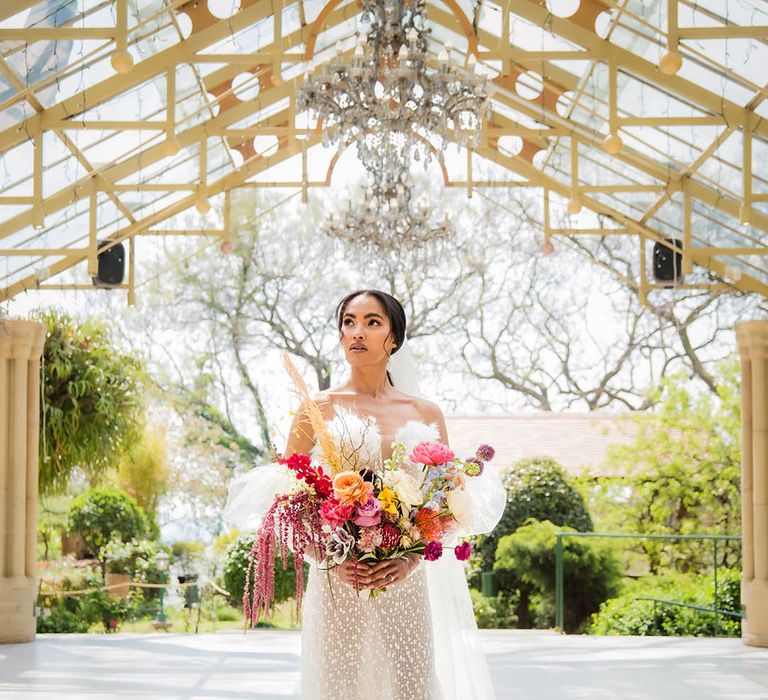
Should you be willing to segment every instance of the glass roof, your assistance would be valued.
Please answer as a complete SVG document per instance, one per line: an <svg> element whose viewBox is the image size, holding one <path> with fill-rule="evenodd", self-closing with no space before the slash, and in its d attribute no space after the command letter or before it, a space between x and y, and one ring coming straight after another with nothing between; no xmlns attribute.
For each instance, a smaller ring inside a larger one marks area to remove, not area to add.
<svg viewBox="0 0 768 700"><path fill-rule="evenodd" d="M324 184L335 161L314 132L306 140L307 115L296 113L293 98L310 56L316 65L331 56L338 41L349 52L361 25L356 2L287 1L278 19L264 0L74 0L4 0L0 14L0 301L77 265L84 270L90 234L90 195L95 186L97 238L124 238L168 227L184 213L203 229L222 227L221 214L198 215L194 208L200 188L213 197L246 183L281 184L297 189L304 178L314 186ZM676 26L670 27L667 0L556 0L501 3L458 0L455 5L427 2L433 58L448 41L461 61L477 45L479 66L490 78L493 113L476 156L486 179L533 184L554 194L560 205L576 194L584 206L579 215L562 214L559 223L574 232L593 227L596 214L653 239L685 236L686 191L690 197L690 245L709 251L694 261L722 276L724 268L739 270L738 286L768 295L765 235L768 231L768 29L768 3L764 0L679 0ZM663 74L658 65L670 47L670 29L683 62L676 75ZM466 157L448 158L449 180L467 180ZM127 72L117 72L113 52L124 43L133 61ZM622 139L619 153L608 153L603 142L614 130ZM751 176L744 177L747 140L752 152ZM739 221L745 202L752 215L746 226ZM493 197L502 202L504 189L495 187ZM120 10L125 5L128 21L123 29ZM576 143L577 173L572 170ZM610 102L614 77L616 101Z"/></svg>

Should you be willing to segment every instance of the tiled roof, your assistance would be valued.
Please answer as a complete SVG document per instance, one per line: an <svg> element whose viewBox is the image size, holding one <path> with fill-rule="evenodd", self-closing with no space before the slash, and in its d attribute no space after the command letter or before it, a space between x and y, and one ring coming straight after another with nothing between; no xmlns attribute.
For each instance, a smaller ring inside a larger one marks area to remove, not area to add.
<svg viewBox="0 0 768 700"><path fill-rule="evenodd" d="M585 467L592 475L602 476L614 473L604 464L609 445L631 443L638 428L630 415L599 413L555 413L543 412L494 415L462 415L446 416L449 443L459 456L465 457L473 453L479 443L485 442L493 446L497 454L493 462L497 469L504 470L517 460L539 456L551 457L573 474L580 474Z"/></svg>

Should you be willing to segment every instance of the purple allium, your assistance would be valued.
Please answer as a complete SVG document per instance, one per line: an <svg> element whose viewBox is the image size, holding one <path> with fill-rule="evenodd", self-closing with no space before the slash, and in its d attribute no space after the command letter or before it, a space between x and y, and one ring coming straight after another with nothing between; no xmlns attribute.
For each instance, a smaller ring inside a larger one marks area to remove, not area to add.
<svg viewBox="0 0 768 700"><path fill-rule="evenodd" d="M487 444L481 444L478 448L476 452L476 457L482 462L486 462L492 460L495 454L495 449L491 446Z"/></svg>

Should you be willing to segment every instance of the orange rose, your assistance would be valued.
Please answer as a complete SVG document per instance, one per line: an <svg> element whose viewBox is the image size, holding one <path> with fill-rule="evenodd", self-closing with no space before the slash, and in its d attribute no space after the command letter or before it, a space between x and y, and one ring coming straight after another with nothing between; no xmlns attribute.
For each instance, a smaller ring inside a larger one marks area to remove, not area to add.
<svg viewBox="0 0 768 700"><path fill-rule="evenodd" d="M356 502L363 504L367 502L372 493L373 487L372 483L364 481L358 472L350 471L344 471L336 475L333 480L333 488L335 496L341 503L348 504Z"/></svg>

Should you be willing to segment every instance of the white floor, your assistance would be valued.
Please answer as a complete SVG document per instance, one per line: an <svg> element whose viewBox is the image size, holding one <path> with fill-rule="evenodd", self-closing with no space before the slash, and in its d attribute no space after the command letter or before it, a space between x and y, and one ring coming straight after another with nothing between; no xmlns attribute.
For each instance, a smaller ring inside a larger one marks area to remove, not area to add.
<svg viewBox="0 0 768 700"><path fill-rule="evenodd" d="M208 634L39 635L35 644L0 645L0 700L92 700L150 698L166 700L230 700L298 697L299 633L251 629L247 634L228 632ZM768 650L746 647L737 639L562 636L544 631L483 631L483 640L499 700L532 699L539 700L768 700Z"/></svg>

